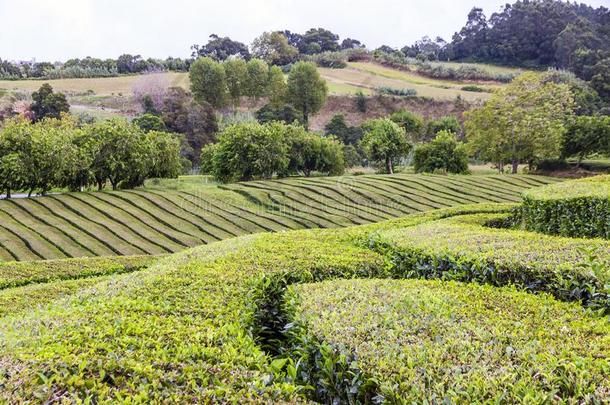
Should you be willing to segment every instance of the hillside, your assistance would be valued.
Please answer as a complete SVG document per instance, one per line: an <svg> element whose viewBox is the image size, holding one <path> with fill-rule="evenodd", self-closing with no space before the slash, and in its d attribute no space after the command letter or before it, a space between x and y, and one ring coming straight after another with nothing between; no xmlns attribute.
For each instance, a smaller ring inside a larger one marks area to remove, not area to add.
<svg viewBox="0 0 610 405"><path fill-rule="evenodd" d="M413 213L462 204L489 202L519 202L522 190L556 181L550 178L522 175L514 176L492 175L451 176L398 174L391 176L380 175L348 176L333 178L297 178L269 181L258 181L221 186L206 184L199 178L183 178L178 181L167 181L138 190L110 192L70 193L35 198L0 201L0 259L5 260L32 260L115 255L149 255L164 254L245 234L306 228L332 228L380 221Z"/></svg>

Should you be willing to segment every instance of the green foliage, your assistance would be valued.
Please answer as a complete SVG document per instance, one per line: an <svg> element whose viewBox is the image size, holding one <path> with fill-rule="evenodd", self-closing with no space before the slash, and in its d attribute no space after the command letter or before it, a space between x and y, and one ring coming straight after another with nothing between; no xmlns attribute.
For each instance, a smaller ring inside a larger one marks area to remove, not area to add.
<svg viewBox="0 0 610 405"><path fill-rule="evenodd" d="M204 58L200 58L193 62L189 71L189 75L191 86L191 91L196 101L208 103L217 109L225 106L227 98L227 90L226 75L222 65L210 58Z"/></svg>
<svg viewBox="0 0 610 405"><path fill-rule="evenodd" d="M591 85L597 92L600 96L606 103L610 103L610 57L599 61L598 63L593 66L592 70Z"/></svg>
<svg viewBox="0 0 610 405"><path fill-rule="evenodd" d="M256 118L258 122L262 124L275 121L282 122L289 124L295 123L302 124L303 122L303 118L300 112L295 109L292 105L286 104L277 107L270 103L269 103L256 112Z"/></svg>
<svg viewBox="0 0 610 405"><path fill-rule="evenodd" d="M223 62L223 66L227 85L228 94L233 106L238 106L242 95L245 95L245 88L248 78L248 71L246 62L242 59L236 58L238 59L228 59Z"/></svg>
<svg viewBox="0 0 610 405"><path fill-rule="evenodd" d="M64 94L62 93L54 93L52 87L47 82L40 87L40 89L32 94L32 98L33 102L31 106L31 109L34 114L36 120L41 120L45 118L52 118L59 119L63 113L68 113L70 109L70 106Z"/></svg>
<svg viewBox="0 0 610 405"><path fill-rule="evenodd" d="M449 173L464 174L469 172L468 165L468 156L466 148L464 144L457 141L454 133L443 130L437 134L435 139L429 143L423 144L419 146L415 149L413 165L416 172L419 173L425 172L430 173Z"/></svg>
<svg viewBox="0 0 610 405"><path fill-rule="evenodd" d="M363 90L358 90L356 93L355 98L356 106L359 112L364 113L367 111L367 99L365 95L362 91Z"/></svg>
<svg viewBox="0 0 610 405"><path fill-rule="evenodd" d="M145 132L156 131L166 131L167 129L164 122L162 118L156 115L151 114L147 113L135 118L132 122Z"/></svg>
<svg viewBox="0 0 610 405"><path fill-rule="evenodd" d="M412 139L416 140L420 138L422 131L424 127L424 119L420 115L401 109L391 114L389 118L394 122L404 129L405 133Z"/></svg>
<svg viewBox="0 0 610 405"><path fill-rule="evenodd" d="M347 54L341 51L336 52L324 52L311 55L306 58L307 61L315 63L319 67L335 69L342 69L347 67L348 58Z"/></svg>
<svg viewBox="0 0 610 405"><path fill-rule="evenodd" d="M268 95L270 104L277 107L282 105L285 102L287 94L287 86L283 71L278 66L272 66L269 71L268 88Z"/></svg>
<svg viewBox="0 0 610 405"><path fill-rule="evenodd" d="M364 133L362 141L362 145L368 157L373 161L381 163L386 173L392 174L394 167L394 160L404 156L411 150L412 146L408 140L404 129L390 119L377 119L368 121L363 125Z"/></svg>
<svg viewBox="0 0 610 405"><path fill-rule="evenodd" d="M591 178L542 187L524 194L524 201L519 213L519 219L523 227L530 230L549 234L573 237L602 238L610 239L610 176L599 176Z"/></svg>
<svg viewBox="0 0 610 405"><path fill-rule="evenodd" d="M257 59L252 59L247 64L247 79L245 91L245 95L258 99L267 95L268 93L269 67L265 62Z"/></svg>
<svg viewBox="0 0 610 405"><path fill-rule="evenodd" d="M192 57L195 59L199 57L207 57L217 61L223 61L231 57L238 57L246 60L250 58L250 54L247 46L241 42L235 41L227 37L221 37L215 34L212 34L207 44L203 46L194 45L190 48L193 50Z"/></svg>
<svg viewBox="0 0 610 405"><path fill-rule="evenodd" d="M484 88L476 85L467 85L460 88L464 91L475 92L486 92L488 91Z"/></svg>
<svg viewBox="0 0 610 405"><path fill-rule="evenodd" d="M393 262L397 264L397 271L403 278L432 278L483 283L496 286L513 285L528 291L548 293L561 300L581 302L587 306L610 313L610 275L608 271L608 242L600 240L571 239L518 230L488 228L486 224L507 217L495 215L476 215L453 218L424 224L409 228L387 231L370 243L377 244L376 250L391 252ZM589 249L607 264L592 269L588 264Z"/></svg>
<svg viewBox="0 0 610 405"><path fill-rule="evenodd" d="M426 135L429 139L433 139L439 132L444 131L451 132L457 136L461 134L462 130L461 125L457 118L454 116L445 116L440 118L428 121L426 125Z"/></svg>
<svg viewBox="0 0 610 405"><path fill-rule="evenodd" d="M531 165L540 160L558 157L561 151L562 138L573 111L573 99L568 86L547 81L536 73L526 73L517 78L508 86L498 91L482 106L466 113L466 134L472 153L484 160L494 162L501 169L505 163L511 163L513 173L517 172L519 163L527 162Z"/></svg>
<svg viewBox="0 0 610 405"><path fill-rule="evenodd" d="M577 401L603 401L607 395L600 388L607 383L605 352L610 348L608 323L577 306L558 302L546 295L538 296L517 291L513 288L498 288L453 282L410 280L342 280L292 286L287 294L286 310L291 316L290 335L301 370L296 374L303 377L302 384L314 387L312 399L322 403L417 403L425 400L451 403L494 402L553 402L554 398ZM569 364L569 368L557 367L557 364Z"/></svg>
<svg viewBox="0 0 610 405"><path fill-rule="evenodd" d="M569 126L564 135L562 156L567 157L578 157L579 162L583 160L587 156L598 153L605 154L610 154L610 116L578 116Z"/></svg>
<svg viewBox="0 0 610 405"><path fill-rule="evenodd" d="M150 268L133 275L112 276L75 295L48 303L42 309L1 317L3 377L0 401L51 401L60 391L63 398L76 402L94 398L99 402L254 402L325 402L422 401L482 402L489 400L552 402L559 398L568 402L607 402L609 332L607 320L574 304L561 303L544 294L535 295L515 290L546 291L564 300L580 300L606 308L600 283L607 279L607 242L575 240L485 227L484 223L507 215L473 213L505 212L508 206L480 205L429 212L360 227L251 235L191 249L159 261ZM458 283L454 280L473 280L497 286L515 284L507 289ZM399 281L395 278L447 278L441 281ZM288 286L337 279L352 280L296 287ZM360 282L358 278L389 279Z"/></svg>
<svg viewBox="0 0 610 405"><path fill-rule="evenodd" d="M341 143L331 138L323 138L318 135L309 133L301 126L294 124L286 124L276 121L271 121L264 124L254 123L237 124L229 127L219 136L217 144L205 148L201 158L207 162L203 167L204 172L213 174L216 179L224 183L251 180L257 178L270 179L273 175L284 176L301 173L309 177L314 171L330 175L339 175L343 173L345 164Z"/></svg>
<svg viewBox="0 0 610 405"><path fill-rule="evenodd" d="M297 59L299 52L297 48L291 45L285 35L281 32L274 31L276 32L265 32L259 37L254 40L252 44L252 52L254 57L263 60L270 65L277 66L287 65L294 62Z"/></svg>
<svg viewBox="0 0 610 405"><path fill-rule="evenodd" d="M338 138L341 142L347 145L357 145L362 137L362 132L361 128L346 125L344 114L335 114L331 119L325 126L325 135L330 136L334 136Z"/></svg>
<svg viewBox="0 0 610 405"><path fill-rule="evenodd" d="M377 93L384 95L389 95L407 98L414 97L418 96L417 95L417 91L414 89L401 89L389 87L381 87L377 89Z"/></svg>
<svg viewBox="0 0 610 405"><path fill-rule="evenodd" d="M288 102L297 108L303 115L306 125L308 122L309 116L319 111L325 103L328 92L328 88L325 81L320 75L315 65L307 62L298 62L292 67L288 76L288 89L287 96Z"/></svg>

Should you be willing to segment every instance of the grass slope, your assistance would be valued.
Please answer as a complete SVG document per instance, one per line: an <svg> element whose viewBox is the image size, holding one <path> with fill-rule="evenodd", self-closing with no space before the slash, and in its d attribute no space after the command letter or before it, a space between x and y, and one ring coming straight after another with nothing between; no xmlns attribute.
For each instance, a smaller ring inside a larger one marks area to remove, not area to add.
<svg viewBox="0 0 610 405"><path fill-rule="evenodd" d="M189 178L136 190L111 192L69 193L36 198L0 201L0 260L19 261L99 256L160 255L245 234L309 228L332 228L376 222L413 213L462 204L489 202L518 202L523 190L556 181L549 178L534 176L503 176L497 175L449 176L399 174L394 176L375 175L328 178L294 178L270 181L258 181L220 186L205 184L201 178Z"/></svg>
<svg viewBox="0 0 610 405"><path fill-rule="evenodd" d="M414 214L402 218L354 227L257 234L234 238L171 255L136 273L112 275L82 286L63 285L64 290L75 294L53 293L47 299L32 285L5 290L18 300L40 300L34 309L6 313L0 319L0 402L173 403L262 403L324 399L325 403L341 403L348 394L355 398L411 398L414 393L433 402L504 402L530 402L603 403L609 401L610 333L607 321L591 310L559 302L548 295L529 295L507 287L496 288L442 281L368 282L305 287L297 292L316 296L297 312L307 316L297 330L290 324L284 294L286 286L342 278L419 278L416 263L410 272L394 258L405 246L380 250L373 240L415 230L452 221L472 223L472 215L502 216L513 204L476 204ZM516 239L514 250L528 248L536 233L495 230L508 239ZM282 330L295 331L298 346L284 345ZM582 257L565 251L565 262L576 269ZM547 242L562 244L567 251L577 248L549 235ZM63 289L55 281L39 286L54 291ZM340 309L353 307L354 315L341 315ZM363 363L353 362L352 350L357 350ZM290 350L276 356L269 348ZM608 252L610 242L602 241L602 252ZM542 286L548 281L541 277L532 284ZM338 316L337 322L326 323L330 316ZM442 242L444 234L438 233L432 237ZM563 299L579 301L573 297L556 294ZM463 366L447 369L449 363ZM399 338L409 344L396 345ZM400 385L395 385L398 368ZM481 283L495 285L490 279Z"/></svg>

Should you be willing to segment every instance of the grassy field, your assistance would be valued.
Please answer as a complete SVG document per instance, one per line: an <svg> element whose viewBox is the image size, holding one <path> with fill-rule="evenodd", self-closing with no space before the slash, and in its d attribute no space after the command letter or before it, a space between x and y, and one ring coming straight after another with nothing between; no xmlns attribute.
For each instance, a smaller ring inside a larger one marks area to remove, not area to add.
<svg viewBox="0 0 610 405"><path fill-rule="evenodd" d="M477 100L489 98L489 93L482 93L470 92L461 90L465 83L431 79L414 73L395 70L371 63L357 62L359 63L349 63L347 69L332 69L320 68L320 73L327 80L331 94L342 95L350 95L362 90L366 94L372 94L377 87L390 87L399 89L412 88L418 91L418 95L441 100L451 100L460 95L467 100ZM71 97L74 104L113 107L117 107L117 101L108 100L108 96L127 98L131 96L133 88L140 82L147 80L153 80L165 83L170 86L189 88L189 81L187 73L168 72L155 74L86 79L61 79L49 81L55 90L63 92ZM0 91L18 91L30 93L38 89L46 81L36 80L22 80L18 81L0 80ZM482 84L481 87L491 91L499 85ZM511 71L511 68L501 68Z"/></svg>
<svg viewBox="0 0 610 405"><path fill-rule="evenodd" d="M415 89L418 96L428 97L439 100L452 100L459 95L466 100L472 101L489 99L491 91L501 86L497 84L482 84L478 86L490 92L474 92L466 91L461 89L466 83L462 82L439 80L425 77L416 73L398 70L367 62L351 62L346 69L335 69L319 68L320 72L330 85L331 91L344 91L348 93L352 93L359 89L372 91L381 87L389 87L397 89Z"/></svg>
<svg viewBox="0 0 610 405"><path fill-rule="evenodd" d="M207 182L207 177L186 177L173 181L148 182L146 188L129 191L77 193L68 193L28 199L0 200L0 259L5 260L32 260L115 255L151 255L164 254L245 234L281 231L304 228L333 228L375 222L419 212L461 204L518 201L524 189L556 181L550 178L521 175L515 176L487 175L465 176L448 176L400 174L392 176L374 175L328 178L295 178L271 181L257 181L220 186Z"/></svg>

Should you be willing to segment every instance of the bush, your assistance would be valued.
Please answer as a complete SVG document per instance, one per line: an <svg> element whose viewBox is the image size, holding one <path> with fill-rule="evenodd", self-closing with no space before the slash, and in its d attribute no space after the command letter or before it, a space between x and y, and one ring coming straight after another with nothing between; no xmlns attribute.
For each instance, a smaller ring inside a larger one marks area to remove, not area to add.
<svg viewBox="0 0 610 405"><path fill-rule="evenodd" d="M346 53L342 51L336 52L325 52L306 56L305 60L315 63L317 66L327 68L338 69L342 69L348 66L347 65L348 57Z"/></svg>
<svg viewBox="0 0 610 405"><path fill-rule="evenodd" d="M430 173L434 173L438 172L447 173L465 174L469 172L468 165L468 154L465 145L457 141L454 134L443 130L437 134L436 138L432 142L418 146L415 151L413 163L415 171L419 173L425 172Z"/></svg>
<svg viewBox="0 0 610 405"><path fill-rule="evenodd" d="M465 91L474 92L488 92L488 90L479 86L473 85L469 85L461 87L461 90Z"/></svg>
<svg viewBox="0 0 610 405"><path fill-rule="evenodd" d="M549 234L573 237L603 238L610 239L610 176L597 176L597 177L548 185L525 192L523 204L519 214L525 229Z"/></svg>
<svg viewBox="0 0 610 405"><path fill-rule="evenodd" d="M399 89L388 87L381 87L376 90L379 94L396 96L408 98L417 96L417 91L414 89Z"/></svg>
<svg viewBox="0 0 610 405"><path fill-rule="evenodd" d="M364 93L360 90L359 89L356 93L355 98L356 96L355 102L356 100L356 106L359 112L364 113L367 111L367 99Z"/></svg>
<svg viewBox="0 0 610 405"><path fill-rule="evenodd" d="M521 403L526 398L535 402L552 402L551 396L565 400L602 401L606 394L599 388L607 382L605 353L610 349L610 324L573 304L560 303L545 295L539 296L517 291L513 288L498 288L453 282L413 280L330 280L319 283L290 286L287 296L286 311L289 315L289 335L303 378L302 384L312 386L313 400L322 403L418 403L425 399L431 402L462 403L496 402ZM570 364L569 375L556 364Z"/></svg>
<svg viewBox="0 0 610 405"><path fill-rule="evenodd" d="M563 301L578 301L589 307L601 309L610 314L610 274L606 270L610 262L607 252L610 247L607 241L595 240L568 239L519 230L496 229L485 226L488 222L501 220L507 216L489 215L473 215L453 218L402 229L382 232L378 239L369 242L377 245L377 251L389 251L398 267L396 271L404 278L437 278L491 284L495 286L514 285L527 291L548 293Z"/></svg>
<svg viewBox="0 0 610 405"><path fill-rule="evenodd" d="M259 123L263 124L275 121L282 122L289 124L297 123L298 124L303 124L303 115L290 104L286 104L280 107L276 107L271 104L267 104L256 112L256 119Z"/></svg>

